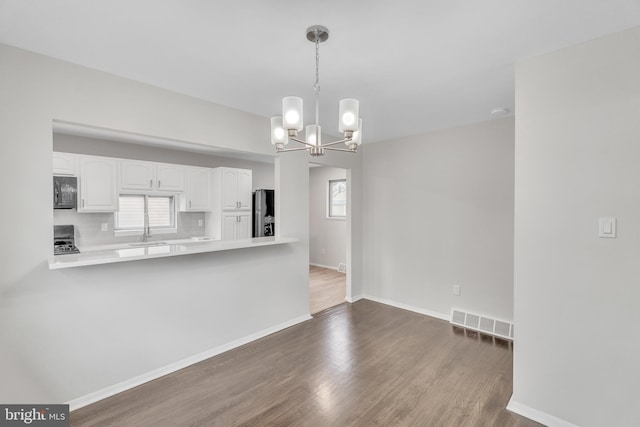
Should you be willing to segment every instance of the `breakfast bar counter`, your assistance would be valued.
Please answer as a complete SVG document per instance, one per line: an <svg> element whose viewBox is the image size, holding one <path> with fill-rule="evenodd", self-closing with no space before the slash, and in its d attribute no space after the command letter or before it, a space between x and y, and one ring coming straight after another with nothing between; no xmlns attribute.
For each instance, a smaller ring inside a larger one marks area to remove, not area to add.
<svg viewBox="0 0 640 427"><path fill-rule="evenodd" d="M95 265L175 256L249 248L285 244L297 242L296 238L261 237L248 239L236 240L186 240L159 242L136 243L122 245L105 249L91 250L84 250L77 254L57 255L50 258L48 264L50 269L57 269Z"/></svg>

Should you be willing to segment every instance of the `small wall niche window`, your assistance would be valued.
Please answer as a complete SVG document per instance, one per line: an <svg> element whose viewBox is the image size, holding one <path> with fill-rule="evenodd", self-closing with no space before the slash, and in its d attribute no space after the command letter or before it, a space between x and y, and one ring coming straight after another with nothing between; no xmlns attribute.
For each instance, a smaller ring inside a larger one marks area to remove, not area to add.
<svg viewBox="0 0 640 427"><path fill-rule="evenodd" d="M346 219L346 211L347 193L346 180L343 179L339 180L329 180L328 209L328 218L337 218Z"/></svg>
<svg viewBox="0 0 640 427"><path fill-rule="evenodd" d="M115 216L115 225L116 231L120 234L127 234L134 235L143 233L145 225L145 215L148 215L148 221L151 231L160 234L177 232L176 223L175 196L153 196L141 194L121 194L119 197L119 210Z"/></svg>

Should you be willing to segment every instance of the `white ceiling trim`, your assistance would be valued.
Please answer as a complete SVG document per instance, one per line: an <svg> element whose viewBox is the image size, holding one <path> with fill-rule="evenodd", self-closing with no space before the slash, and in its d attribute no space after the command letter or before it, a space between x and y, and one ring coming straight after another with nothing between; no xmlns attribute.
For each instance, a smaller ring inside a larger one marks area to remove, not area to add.
<svg viewBox="0 0 640 427"><path fill-rule="evenodd" d="M266 155L249 152L221 148L156 136L152 136L82 124L59 120L54 120L52 126L54 133L127 143L185 151L246 160L269 163L274 163L275 156Z"/></svg>

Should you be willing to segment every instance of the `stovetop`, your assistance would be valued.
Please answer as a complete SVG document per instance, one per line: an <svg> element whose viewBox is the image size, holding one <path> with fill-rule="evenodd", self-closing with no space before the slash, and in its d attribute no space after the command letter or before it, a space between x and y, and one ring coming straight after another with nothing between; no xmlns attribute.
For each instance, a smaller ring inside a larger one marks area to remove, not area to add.
<svg viewBox="0 0 640 427"><path fill-rule="evenodd" d="M59 225L54 227L54 255L68 254L72 254L81 253L75 245L75 240L74 225Z"/></svg>
<svg viewBox="0 0 640 427"><path fill-rule="evenodd" d="M81 253L78 249L74 244L70 242L60 241L55 241L54 244L54 255L66 254L70 254Z"/></svg>

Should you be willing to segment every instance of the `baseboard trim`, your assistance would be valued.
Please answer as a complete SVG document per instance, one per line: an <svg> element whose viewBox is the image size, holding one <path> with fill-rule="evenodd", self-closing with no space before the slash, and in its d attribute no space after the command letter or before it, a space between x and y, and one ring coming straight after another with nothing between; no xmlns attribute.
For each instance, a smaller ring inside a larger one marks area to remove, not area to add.
<svg viewBox="0 0 640 427"><path fill-rule="evenodd" d="M444 320L449 322L451 319L451 315L428 310L418 307L409 305L382 298L377 297L367 294L363 294L362 298L376 302L407 310L439 319Z"/></svg>
<svg viewBox="0 0 640 427"><path fill-rule="evenodd" d="M346 297L345 300L345 301L349 303L353 303L359 300L363 299L363 295L360 294L360 295L350 297Z"/></svg>
<svg viewBox="0 0 640 427"><path fill-rule="evenodd" d="M532 408L518 402L514 401L512 396L507 406L507 410L542 424L548 427L578 427L578 426L564 420L538 410Z"/></svg>
<svg viewBox="0 0 640 427"><path fill-rule="evenodd" d="M73 411L130 389L179 370L212 357L266 336L311 319L311 315L307 314L279 324L255 333L186 358L149 372L132 378L78 398L68 401L70 411Z"/></svg>
<svg viewBox="0 0 640 427"><path fill-rule="evenodd" d="M334 266L329 266L310 262L309 265L322 268L330 269L336 271L338 271L338 267Z"/></svg>

